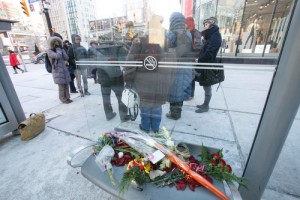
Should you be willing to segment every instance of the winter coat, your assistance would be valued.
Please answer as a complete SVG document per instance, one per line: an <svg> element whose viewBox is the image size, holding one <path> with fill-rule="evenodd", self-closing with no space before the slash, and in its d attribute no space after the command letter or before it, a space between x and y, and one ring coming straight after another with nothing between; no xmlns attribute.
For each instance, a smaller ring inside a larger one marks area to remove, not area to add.
<svg viewBox="0 0 300 200"><path fill-rule="evenodd" d="M17 55L14 53L10 53L9 55L10 65L12 66L16 66L20 65L19 60L18 62Z"/></svg>
<svg viewBox="0 0 300 200"><path fill-rule="evenodd" d="M87 51L84 47L79 44L76 44L75 41L75 37L79 36L75 34L72 34L71 39L72 37L72 43L73 43L69 48L67 53L69 57L69 61L68 59L69 64L71 67L75 67L77 69L78 67L82 68L86 68L86 66L78 66L76 65L76 61L79 61L88 60L88 55Z"/></svg>
<svg viewBox="0 0 300 200"><path fill-rule="evenodd" d="M49 58L50 62L52 66L52 74L54 82L54 83L59 84L69 84L70 80L71 82L69 71L67 67L65 65L65 60L66 62L69 58L65 51L62 47L62 41L60 38L56 37L51 37L49 40L49 49L46 51ZM55 46L55 42L58 41L59 41L60 44L59 47Z"/></svg>
<svg viewBox="0 0 300 200"><path fill-rule="evenodd" d="M204 37L204 45L198 57L198 62L201 63L216 63L216 57L222 42L222 40L221 36L219 32L219 27L215 25L209 29L202 31L202 33ZM213 85L208 81L212 79L210 78L205 77L203 76L208 76L212 74L213 73L203 73L205 70L212 71L208 69L197 69L196 71L200 73L200 85L207 86Z"/></svg>
<svg viewBox="0 0 300 200"><path fill-rule="evenodd" d="M143 67L124 67L124 79L127 85L132 86L138 93L140 97L140 106L146 108L150 108L157 107L166 103L169 90L174 74L174 69L170 68L160 68L159 65L156 69L151 71L146 69ZM127 61L143 61L143 59L149 55L156 57L157 61L164 61L164 54L159 44L148 44L148 38L139 38L140 42L132 44L127 57ZM154 54L146 51L151 48L155 50Z"/></svg>
<svg viewBox="0 0 300 200"><path fill-rule="evenodd" d="M97 66L98 83L102 85L103 86L108 86L112 85L116 78L117 82L124 80L123 79L123 74L121 70L120 66ZM90 60L95 61L101 60L99 61L107 60L106 56L97 51L95 46L91 46L88 51L88 54L90 58ZM90 67L94 68L93 66Z"/></svg>
<svg viewBox="0 0 300 200"><path fill-rule="evenodd" d="M171 15L170 20L170 25L169 30L171 31L167 34L168 44L169 42L170 51L175 53L177 62L186 57L190 57L192 50L191 45L192 47L191 33L187 30L185 30L185 17L180 13L176 12ZM190 87L193 77L193 69L181 67L176 69L175 79L171 85L168 97L168 102L172 103L176 102L180 102L188 99L191 95L191 87Z"/></svg>

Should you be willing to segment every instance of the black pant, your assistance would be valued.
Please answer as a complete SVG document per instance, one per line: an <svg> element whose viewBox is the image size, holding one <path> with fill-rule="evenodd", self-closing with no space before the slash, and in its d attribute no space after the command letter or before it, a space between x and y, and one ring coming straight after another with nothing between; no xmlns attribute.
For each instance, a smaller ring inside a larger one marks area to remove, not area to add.
<svg viewBox="0 0 300 200"><path fill-rule="evenodd" d="M24 71L22 69L17 66L19 65L14 65L16 66L12 66L14 70L19 69L17 70Z"/></svg>
<svg viewBox="0 0 300 200"><path fill-rule="evenodd" d="M75 75L70 73L71 80L69 84L70 88L71 93L72 92L75 92L76 90L75 84L74 83Z"/></svg>
<svg viewBox="0 0 300 200"><path fill-rule="evenodd" d="M121 100L123 89L124 91L124 84L122 76L117 78L112 78L110 84L103 84L101 85L101 89L103 101L104 109L106 117L110 116L113 112L113 109L111 103L111 91L114 91L118 101L118 105L120 118L122 120L124 120L127 114L128 110L125 104L123 104Z"/></svg>

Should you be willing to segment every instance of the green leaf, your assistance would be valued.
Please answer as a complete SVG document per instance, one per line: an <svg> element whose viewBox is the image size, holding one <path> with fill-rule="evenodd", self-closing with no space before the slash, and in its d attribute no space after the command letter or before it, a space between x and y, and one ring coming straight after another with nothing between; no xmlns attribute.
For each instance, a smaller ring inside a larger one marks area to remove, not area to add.
<svg viewBox="0 0 300 200"><path fill-rule="evenodd" d="M202 161L206 161L209 160L209 154L207 149L202 143L201 150L201 154L200 155L202 159Z"/></svg>
<svg viewBox="0 0 300 200"><path fill-rule="evenodd" d="M128 190L129 186L130 186L132 181L135 181L138 185L142 185L147 183L150 182L150 179L148 175L145 171L139 170L141 169L137 166L134 166L133 168L125 172L119 186L119 194L123 194L125 190Z"/></svg>

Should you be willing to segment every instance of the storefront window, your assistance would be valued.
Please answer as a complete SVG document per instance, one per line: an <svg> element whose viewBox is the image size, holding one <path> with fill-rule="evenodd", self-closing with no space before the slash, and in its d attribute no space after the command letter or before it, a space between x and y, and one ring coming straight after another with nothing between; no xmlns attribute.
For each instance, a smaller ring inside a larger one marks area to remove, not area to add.
<svg viewBox="0 0 300 200"><path fill-rule="evenodd" d="M220 53L233 56L236 50L236 46L238 43L239 34L240 30L243 11L244 5L244 1L242 0L226 0L224 1L218 1L217 10L217 14L216 14L218 21L218 23L222 37L222 42L221 51Z"/></svg>
<svg viewBox="0 0 300 200"><path fill-rule="evenodd" d="M243 56L265 56L278 57L279 49L285 34L290 11L292 6L293 1L281 1L277 0L269 1L251 1L247 0L246 3L243 15L243 20L241 26L239 44L237 52L238 53Z"/></svg>
<svg viewBox="0 0 300 200"><path fill-rule="evenodd" d="M277 54L279 53L282 46L283 39L285 34L287 30L288 22L290 17L291 9L293 6L293 0L278 0L280 1L276 2L277 4L272 21L271 28L270 26L269 32L266 43L269 50L268 52L266 47L265 55L272 54Z"/></svg>
<svg viewBox="0 0 300 200"><path fill-rule="evenodd" d="M293 0L286 1L282 0L226 0L222 1L214 0L196 0L195 3L194 15L197 26L200 31L203 29L202 23L204 19L213 16L218 19L218 23L222 37L222 45L220 53L230 56L244 56L251 57L255 56L260 57L277 57L279 53L281 46L287 27L287 23L289 20L291 8L293 7Z"/></svg>

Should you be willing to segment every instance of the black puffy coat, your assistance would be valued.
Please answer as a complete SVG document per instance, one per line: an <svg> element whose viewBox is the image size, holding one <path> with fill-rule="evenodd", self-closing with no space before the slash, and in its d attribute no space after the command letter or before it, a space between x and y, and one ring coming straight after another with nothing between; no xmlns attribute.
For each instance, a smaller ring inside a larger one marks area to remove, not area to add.
<svg viewBox="0 0 300 200"><path fill-rule="evenodd" d="M204 36L204 45L198 57L198 63L216 63L216 57L222 42L222 40L221 36L219 32L219 27L215 25L209 29L202 31L202 35ZM201 86L209 86L213 84L208 81L212 79L204 76L208 76L212 74L213 73L205 73L212 70L208 69L197 69L196 71L202 74L200 76L200 81L199 81Z"/></svg>
<svg viewBox="0 0 300 200"><path fill-rule="evenodd" d="M135 88L138 93L140 97L140 106L146 108L150 108L157 107L166 103L168 94L169 94L169 89L175 75L174 69L170 68L161 68L159 67L155 70L151 71L147 70L143 67L124 67L124 79L127 85L131 85ZM155 57L159 61L173 61L169 60L162 50L162 48L157 44L153 44L149 43L147 37L139 38L140 42L134 42L131 47L127 57L127 61L142 61L146 57L150 55ZM149 52L149 50L154 50L154 52Z"/></svg>

